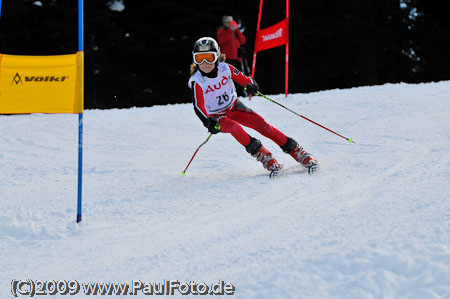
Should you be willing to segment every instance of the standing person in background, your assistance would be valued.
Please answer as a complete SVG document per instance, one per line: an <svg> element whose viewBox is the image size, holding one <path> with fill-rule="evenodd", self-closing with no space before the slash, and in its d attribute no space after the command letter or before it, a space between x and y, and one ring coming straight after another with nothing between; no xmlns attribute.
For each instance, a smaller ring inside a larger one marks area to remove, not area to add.
<svg viewBox="0 0 450 299"><path fill-rule="evenodd" d="M222 26L219 27L217 31L217 39L220 46L222 54L225 54L227 62L237 68L243 71L241 65L242 58L239 54L243 52L238 50L247 42L245 37L239 28L237 23L234 21L232 16L223 16L222 21ZM238 95L244 95L244 91L242 87L238 85L237 89Z"/></svg>
<svg viewBox="0 0 450 299"><path fill-rule="evenodd" d="M238 56L238 49L246 43L246 38L238 27L236 21L234 21L232 16L224 16L222 19L223 26L220 26L217 31L217 36L218 42L221 48L221 52L226 55L227 62L232 65L236 67L240 68L240 62L242 58Z"/></svg>

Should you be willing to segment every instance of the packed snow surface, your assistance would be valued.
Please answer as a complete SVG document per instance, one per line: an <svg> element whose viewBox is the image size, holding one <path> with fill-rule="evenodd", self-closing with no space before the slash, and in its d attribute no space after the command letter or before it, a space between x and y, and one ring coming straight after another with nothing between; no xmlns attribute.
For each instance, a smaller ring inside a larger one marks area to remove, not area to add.
<svg viewBox="0 0 450 299"><path fill-rule="evenodd" d="M274 143L248 128L249 134L260 139L286 169L284 176L271 180L266 170L229 134L216 134L201 148L184 176L180 175L195 150L209 135L196 116L191 104L184 104L117 110L87 110L84 114L83 193L83 221L76 225L77 189L78 115L0 115L0 298L12 298L11 280L76 280L80 282L162 282L166 279L211 284L222 280L235 286L234 298L450 298L450 81L425 84L395 84L302 94L274 95L270 97L293 110L353 140L352 144L260 97L241 100L287 135L293 137L319 160L322 169L311 177ZM129 298L149 297L139 293ZM86 296L82 290L73 298ZM112 298L99 295L93 298Z"/></svg>

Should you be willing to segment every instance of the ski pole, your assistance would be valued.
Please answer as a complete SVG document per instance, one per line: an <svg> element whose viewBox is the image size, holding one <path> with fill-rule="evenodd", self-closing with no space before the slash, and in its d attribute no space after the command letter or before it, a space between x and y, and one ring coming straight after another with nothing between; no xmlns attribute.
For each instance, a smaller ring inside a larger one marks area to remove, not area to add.
<svg viewBox="0 0 450 299"><path fill-rule="evenodd" d="M322 127L323 129L327 130L332 133L340 137L345 139L350 143L356 143L350 138L348 138L339 134L312 120L304 116L299 114L294 111L275 101L266 96L267 95L261 94L259 91L255 93L255 95L260 96L278 105L291 112L300 117L313 123L318 126Z"/></svg>
<svg viewBox="0 0 450 299"><path fill-rule="evenodd" d="M244 75L247 75L245 70L244 67L243 60L242 58L240 62L241 66L241 70ZM245 97L249 96L248 95L247 90L246 92L245 87L243 91Z"/></svg>
<svg viewBox="0 0 450 299"><path fill-rule="evenodd" d="M251 73L248 63L246 58L244 56L243 60L244 60L245 69L248 75L252 74Z"/></svg>
<svg viewBox="0 0 450 299"><path fill-rule="evenodd" d="M182 175L186 175L186 171L194 158L197 153L202 146L208 142L212 135L212 133L210 133L206 140L201 144L199 145L189 162L185 169L181 172Z"/></svg>

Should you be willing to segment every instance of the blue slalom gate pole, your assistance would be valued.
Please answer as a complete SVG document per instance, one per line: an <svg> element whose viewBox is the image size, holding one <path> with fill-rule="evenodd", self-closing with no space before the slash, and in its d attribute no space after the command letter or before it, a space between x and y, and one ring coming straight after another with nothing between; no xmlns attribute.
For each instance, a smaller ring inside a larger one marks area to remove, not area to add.
<svg viewBox="0 0 450 299"><path fill-rule="evenodd" d="M2 4L2 0L0 0L0 20L1 18L1 10Z"/></svg>
<svg viewBox="0 0 450 299"><path fill-rule="evenodd" d="M78 195L77 212L77 216L76 221L77 223L81 222L82 218L82 160L83 138L83 115L82 111L79 115L79 139L78 146L79 144L78 155ZM83 11L84 9L83 0L78 0L78 51L84 51L84 45L83 47L84 40ZM84 87L83 90L84 93Z"/></svg>
<svg viewBox="0 0 450 299"><path fill-rule="evenodd" d="M78 0L78 45L78 50L80 51L84 51L84 19L83 21L84 15L84 5L83 0Z"/></svg>
<svg viewBox="0 0 450 299"><path fill-rule="evenodd" d="M77 223L82 221L82 216L82 160L83 138L83 113L79 113L79 138L78 159L78 194L77 215Z"/></svg>

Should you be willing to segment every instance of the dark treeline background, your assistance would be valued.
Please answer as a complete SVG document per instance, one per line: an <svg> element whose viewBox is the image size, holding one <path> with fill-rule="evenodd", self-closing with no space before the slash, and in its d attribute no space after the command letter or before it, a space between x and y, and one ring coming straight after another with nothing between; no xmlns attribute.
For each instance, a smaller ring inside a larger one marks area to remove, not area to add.
<svg viewBox="0 0 450 299"><path fill-rule="evenodd" d="M450 8L447 0L380 0L310 1L292 0L290 4L290 63L289 92L307 92L328 89L401 82L426 82L450 79ZM225 14L233 15L235 19L240 19L245 28L247 59L251 65L259 4L258 0L197 1L155 0L138 1L134 0L123 0L124 10L115 12L110 6L117 1L99 0L85 0L85 108L101 108L147 106L191 101L187 84L192 47L196 39L203 36L216 37L216 30ZM49 55L75 53L77 49L77 0L3 0L0 23L0 53L26 55ZM255 77L264 93L284 93L284 46L258 53ZM285 0L265 0L261 28L267 27L285 18Z"/></svg>

